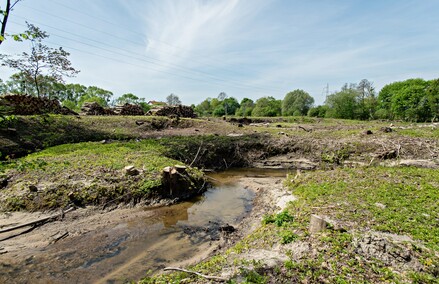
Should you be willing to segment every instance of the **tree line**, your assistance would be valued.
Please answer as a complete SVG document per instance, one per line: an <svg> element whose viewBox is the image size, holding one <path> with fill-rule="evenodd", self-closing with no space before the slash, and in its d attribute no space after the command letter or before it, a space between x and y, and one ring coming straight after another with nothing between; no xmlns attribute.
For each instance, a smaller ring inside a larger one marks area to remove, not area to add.
<svg viewBox="0 0 439 284"><path fill-rule="evenodd" d="M358 83L352 83L343 85L340 90L328 95L323 105L314 106L314 98L305 91L298 89L286 94L283 100L278 100L271 96L262 97L255 101L246 97L239 103L235 98L226 96L223 92L216 98L208 98L194 107L196 112L202 116L220 116L227 115L265 117L284 116L308 116L313 117L367 120L380 119L401 120L414 122L437 121L439 114L439 79L427 80L417 78L388 84L382 88L378 95L372 83L365 78Z"/></svg>
<svg viewBox="0 0 439 284"><path fill-rule="evenodd" d="M264 117L287 116L304 116L349 119L369 120L376 119L398 119L406 121L419 121L437 120L439 113L439 79L427 80L417 78L388 84L377 93L372 82L364 78L358 83L353 83L342 85L341 90L328 95L323 105L315 106L313 97L304 90L297 89L286 94L283 99L277 99L272 96L261 97L255 101L249 98L245 98L240 101L222 92L215 98L207 98L197 105L192 105L196 113L200 116L222 116L226 115ZM14 40L21 41L29 41L31 50L15 56L0 54L0 64L18 71L6 81L0 80L0 94L10 93L43 96L59 100L63 105L78 112L85 102L96 102L105 108L112 105L129 103L139 105L147 112L151 106L144 100L131 93L124 94L117 99L113 99L113 92L94 86L84 86L80 84L66 84L63 78L75 76L79 71L73 68L68 58L70 54L62 48L55 49L45 46L43 42L49 35L34 25L27 23L28 29L24 32L14 36ZM182 103L176 94L170 94L166 99L168 105L178 105Z"/></svg>

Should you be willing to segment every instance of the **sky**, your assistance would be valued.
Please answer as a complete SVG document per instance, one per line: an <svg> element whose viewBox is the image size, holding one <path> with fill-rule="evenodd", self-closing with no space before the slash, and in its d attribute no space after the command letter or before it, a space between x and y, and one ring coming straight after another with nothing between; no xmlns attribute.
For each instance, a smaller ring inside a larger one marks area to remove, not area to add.
<svg viewBox="0 0 439 284"><path fill-rule="evenodd" d="M311 0L307 1L287 0L116 0L21 0L11 13L6 31L11 34L25 31L27 21L46 31L51 36L44 42L52 48L62 47L69 52L72 65L81 72L74 78L66 78L66 82L99 87L113 92L116 98L126 93L132 93L141 98L162 101L171 93L176 94L185 105L197 104L209 97L214 99L221 92L240 100L246 97L254 100L267 95L282 100L287 92L301 88L314 97L316 105L324 103L326 95L337 91L346 83L357 83L363 79L371 80L377 90L392 82L412 78L439 79L439 0ZM18 43L9 38L0 47L1 54L16 54L30 49L29 42ZM13 71L0 66L0 78L6 81ZM0 6L5 7L6 0L0 0Z"/></svg>

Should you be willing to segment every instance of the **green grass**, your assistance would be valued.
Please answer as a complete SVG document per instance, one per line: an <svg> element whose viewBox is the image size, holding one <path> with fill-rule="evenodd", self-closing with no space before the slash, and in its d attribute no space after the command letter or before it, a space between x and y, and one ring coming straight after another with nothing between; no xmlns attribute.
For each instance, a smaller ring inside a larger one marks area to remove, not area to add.
<svg viewBox="0 0 439 284"><path fill-rule="evenodd" d="M161 174L164 167L179 164L179 162L164 156L165 148L153 140L144 140L140 142L114 142L106 144L98 142L89 142L56 146L27 156L23 158L1 163L0 171L13 178L13 182L4 196L6 196L2 206L2 210L19 210L23 209L32 210L48 209L66 206L73 201L78 205L97 204L102 204L121 197L121 202L130 202L151 196L162 185ZM139 175L133 176L126 175L123 168L131 164L141 171ZM202 180L202 173L195 169L189 169L189 173L194 180ZM29 191L30 186L36 186L39 192Z"/></svg>
<svg viewBox="0 0 439 284"><path fill-rule="evenodd" d="M439 250L439 226L437 226L437 218L439 214L439 171L431 169L407 168L391 168L378 167L374 168L338 169L327 171L322 171L307 173L298 179L289 181L288 185L293 193L309 205L322 208L322 213L328 213L335 218L347 222L355 222L358 228L370 228L375 230L399 234L406 234L423 242L430 247ZM376 205L378 203L385 205L384 209ZM326 212L324 208L331 208Z"/></svg>
<svg viewBox="0 0 439 284"><path fill-rule="evenodd" d="M188 269L211 275L218 275L225 269L232 269L246 283L265 283L272 278L282 283L437 283L439 272L439 227L437 223L439 215L439 171L430 169L408 168L363 167L365 168L339 168L334 170L306 172L296 178L288 177L285 184L299 199L291 203L287 209L277 214L265 215L259 228L226 251L196 265ZM413 270L399 266L390 265L383 260L358 254L356 250L356 242L372 231L411 236L414 242L404 242L396 244L394 249L409 250L422 266L422 270ZM238 257L248 251L260 249L269 250L279 247L290 259L278 266L267 270L259 264L253 264L252 260ZM316 235L309 235L308 228L311 213L329 217L342 225L342 229L332 226ZM178 283L182 279L189 278L188 282L197 282L197 277L180 273L147 277L140 283ZM296 241L309 247L301 258L296 257L296 251L290 248ZM236 276L228 283L236 283ZM247 270L249 262L254 269Z"/></svg>

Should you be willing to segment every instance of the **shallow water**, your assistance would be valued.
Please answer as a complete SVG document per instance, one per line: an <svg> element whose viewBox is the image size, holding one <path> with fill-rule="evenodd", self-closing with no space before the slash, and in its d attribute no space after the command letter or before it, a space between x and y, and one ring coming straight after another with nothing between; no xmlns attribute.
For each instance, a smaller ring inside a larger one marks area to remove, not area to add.
<svg viewBox="0 0 439 284"><path fill-rule="evenodd" d="M246 170L239 169L210 175L215 185L201 196L185 202L170 206L152 209L132 209L134 213L140 210L147 213L138 218L132 218L128 221L119 220L116 226L105 226L99 230L93 229L82 235L68 238L41 251L35 252L35 256L23 261L20 267L11 267L3 266L0 272L0 279L23 283L121 283L127 280L138 280L146 275L148 271L154 272L167 266L181 264L197 255L202 255L212 242L219 240L221 236L219 228L227 224L235 226L251 211L254 192L245 188L235 181L241 177L285 176L286 171Z"/></svg>

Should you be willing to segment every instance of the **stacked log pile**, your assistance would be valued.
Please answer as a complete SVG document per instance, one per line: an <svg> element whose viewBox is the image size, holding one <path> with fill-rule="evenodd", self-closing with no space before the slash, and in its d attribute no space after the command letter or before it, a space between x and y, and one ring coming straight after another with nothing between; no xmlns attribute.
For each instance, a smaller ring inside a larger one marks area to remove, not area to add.
<svg viewBox="0 0 439 284"><path fill-rule="evenodd" d="M129 104L127 102L127 104L120 106L116 106L115 110L114 110L116 114L121 115L134 115L132 116L139 115L143 115L145 114L143 110L139 105Z"/></svg>
<svg viewBox="0 0 439 284"><path fill-rule="evenodd" d="M166 106L160 109L155 112L155 115L160 116L164 116L173 117L177 116L178 117L192 118L196 118L196 115L192 107L179 105L180 106Z"/></svg>
<svg viewBox="0 0 439 284"><path fill-rule="evenodd" d="M94 102L85 102L81 108L81 111L86 115L115 115L115 112L110 109L106 109L99 105L98 103Z"/></svg>
<svg viewBox="0 0 439 284"><path fill-rule="evenodd" d="M6 105L12 109L12 113L16 115L31 115L51 113L59 114L72 115L77 115L77 113L65 107L61 106L58 100L46 98L47 97L36 97L25 95L7 95L0 97L0 105Z"/></svg>

